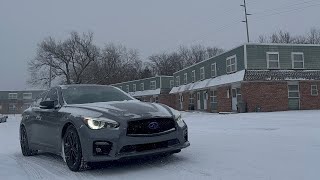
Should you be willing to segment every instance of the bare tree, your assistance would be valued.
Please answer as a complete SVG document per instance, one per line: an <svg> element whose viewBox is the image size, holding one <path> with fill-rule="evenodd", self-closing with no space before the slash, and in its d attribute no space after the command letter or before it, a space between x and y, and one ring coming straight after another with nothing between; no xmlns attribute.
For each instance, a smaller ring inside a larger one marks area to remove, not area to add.
<svg viewBox="0 0 320 180"><path fill-rule="evenodd" d="M177 52L155 54L149 57L149 58L154 74L163 75L172 75L173 73L186 67L202 61L222 53L224 51L220 48L214 47L205 47L201 45L196 45L189 47L184 46L180 46Z"/></svg>
<svg viewBox="0 0 320 180"><path fill-rule="evenodd" d="M84 76L86 69L90 66L92 62L96 61L99 56L99 50L93 43L93 33L85 33L81 36L76 32L72 32L69 38L63 41L56 41L54 38L50 37L44 40L39 44L36 57L29 62L29 67L28 68L31 75L28 82L36 86L44 86L48 84L49 78L49 67L53 68L52 69L52 78L53 80L57 79L61 80L63 84L70 84L74 83L76 84L83 83Z"/></svg>
<svg viewBox="0 0 320 180"><path fill-rule="evenodd" d="M297 44L320 44L320 29L314 28L312 28L307 34L303 35L293 36L288 32L282 31L276 32L272 34L268 37L269 36L260 35L258 39L258 42L263 43L282 43L286 44L290 43Z"/></svg>

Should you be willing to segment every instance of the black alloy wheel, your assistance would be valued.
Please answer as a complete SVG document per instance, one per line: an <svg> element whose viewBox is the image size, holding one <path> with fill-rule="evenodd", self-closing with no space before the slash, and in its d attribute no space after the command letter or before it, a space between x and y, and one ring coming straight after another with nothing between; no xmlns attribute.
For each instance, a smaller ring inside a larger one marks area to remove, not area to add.
<svg viewBox="0 0 320 180"><path fill-rule="evenodd" d="M83 161L81 145L80 140L78 134L76 130L73 126L69 126L67 129L65 134L63 138L64 154L67 165L71 171L75 171L75 172L83 169L84 167L84 161Z"/></svg>
<svg viewBox="0 0 320 180"><path fill-rule="evenodd" d="M26 130L24 126L21 126L20 129L20 143L22 154L25 156L29 156L36 155L38 151L36 150L32 150L29 148L28 137L27 139L27 134Z"/></svg>

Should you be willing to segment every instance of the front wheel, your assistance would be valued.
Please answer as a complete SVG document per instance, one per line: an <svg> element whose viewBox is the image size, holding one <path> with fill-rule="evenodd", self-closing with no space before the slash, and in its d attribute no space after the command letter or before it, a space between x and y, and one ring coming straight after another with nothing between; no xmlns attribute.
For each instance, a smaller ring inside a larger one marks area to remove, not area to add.
<svg viewBox="0 0 320 180"><path fill-rule="evenodd" d="M21 126L20 129L20 142L22 154L25 156L31 156L36 155L38 151L36 150L34 150L30 149L28 141L28 139L26 130L24 126Z"/></svg>
<svg viewBox="0 0 320 180"><path fill-rule="evenodd" d="M78 171L84 169L84 164L85 164L83 160L81 145L80 139L76 130L74 127L75 126L69 126L67 129L65 134L63 138L63 149L65 160L67 164L67 165L71 171Z"/></svg>

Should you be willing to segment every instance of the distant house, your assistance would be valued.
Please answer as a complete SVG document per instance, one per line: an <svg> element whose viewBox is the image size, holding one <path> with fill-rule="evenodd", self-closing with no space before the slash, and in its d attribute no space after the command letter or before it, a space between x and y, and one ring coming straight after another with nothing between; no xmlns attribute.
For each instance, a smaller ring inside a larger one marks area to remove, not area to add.
<svg viewBox="0 0 320 180"><path fill-rule="evenodd" d="M224 53L201 62L174 73L175 86L169 93L176 95L175 108L182 110L201 110L211 112L227 112L236 111L240 112L297 110L302 109L320 109L320 98L318 90L320 83L320 45L282 44L266 44L248 43L235 48Z"/></svg>
<svg viewBox="0 0 320 180"><path fill-rule="evenodd" d="M0 114L19 114L21 113L30 106L34 99L38 96L44 91L41 90L25 90L21 91L0 91Z"/></svg>
<svg viewBox="0 0 320 180"><path fill-rule="evenodd" d="M149 102L153 102L162 103L172 107L175 107L175 100L174 95L169 95L169 93L171 89L174 85L173 77L171 76L157 76L155 77L147 78L114 84L112 85L119 88L128 93L134 97L142 101Z"/></svg>

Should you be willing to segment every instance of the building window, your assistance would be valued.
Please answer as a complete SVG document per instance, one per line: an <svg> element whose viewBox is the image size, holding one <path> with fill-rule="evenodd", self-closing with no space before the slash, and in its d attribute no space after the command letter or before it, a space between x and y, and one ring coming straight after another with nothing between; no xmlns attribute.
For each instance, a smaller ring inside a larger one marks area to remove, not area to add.
<svg viewBox="0 0 320 180"><path fill-rule="evenodd" d="M16 93L9 93L8 96L9 99L18 99L18 94Z"/></svg>
<svg viewBox="0 0 320 180"><path fill-rule="evenodd" d="M235 54L234 56L228 57L226 60L226 69L227 73L232 73L237 71L237 58Z"/></svg>
<svg viewBox="0 0 320 180"><path fill-rule="evenodd" d="M311 95L314 96L318 96L318 90L317 85L311 85Z"/></svg>
<svg viewBox="0 0 320 180"><path fill-rule="evenodd" d="M212 63L214 64L211 64L211 77L216 77L217 75L216 67L216 63Z"/></svg>
<svg viewBox="0 0 320 180"><path fill-rule="evenodd" d="M136 84L133 84L133 92L136 92Z"/></svg>
<svg viewBox="0 0 320 180"><path fill-rule="evenodd" d="M31 100L32 98L32 93L23 93L23 99Z"/></svg>
<svg viewBox="0 0 320 180"><path fill-rule="evenodd" d="M144 91L144 83L141 83L140 86L140 91Z"/></svg>
<svg viewBox="0 0 320 180"><path fill-rule="evenodd" d="M304 67L304 53L300 52L293 52L291 57L292 59L292 63L293 69L303 69Z"/></svg>
<svg viewBox="0 0 320 180"><path fill-rule="evenodd" d="M174 80L170 80L170 88L173 88L174 86Z"/></svg>
<svg viewBox="0 0 320 180"><path fill-rule="evenodd" d="M15 103L10 103L9 106L9 110L10 112L14 112L18 109L17 108Z"/></svg>
<svg viewBox="0 0 320 180"><path fill-rule="evenodd" d="M151 81L150 84L150 88L151 90L155 90L156 88L156 81Z"/></svg>
<svg viewBox="0 0 320 180"><path fill-rule="evenodd" d="M129 85L126 85L126 91L127 93L131 90L130 89Z"/></svg>
<svg viewBox="0 0 320 180"><path fill-rule="evenodd" d="M195 105L194 107L195 99L194 101L195 97L195 94L194 93L190 93L189 96L189 110L195 110Z"/></svg>
<svg viewBox="0 0 320 180"><path fill-rule="evenodd" d="M200 70L200 80L204 80L205 78L205 72L204 67L201 67Z"/></svg>
<svg viewBox="0 0 320 180"><path fill-rule="evenodd" d="M195 70L193 70L191 74L191 78L192 82L195 82L196 80L195 74Z"/></svg>
<svg viewBox="0 0 320 180"><path fill-rule="evenodd" d="M299 85L288 85L288 97L291 98L299 98L300 97L299 92Z"/></svg>
<svg viewBox="0 0 320 180"><path fill-rule="evenodd" d="M267 52L267 68L270 69L278 69L280 68L279 59L279 53L277 52Z"/></svg>
<svg viewBox="0 0 320 180"><path fill-rule="evenodd" d="M187 84L187 73L184 73L184 84Z"/></svg>
<svg viewBox="0 0 320 180"><path fill-rule="evenodd" d="M215 90L211 90L210 93L210 102L213 103L217 103L217 91Z"/></svg>
<svg viewBox="0 0 320 180"><path fill-rule="evenodd" d="M180 76L176 76L176 86L180 86Z"/></svg>

